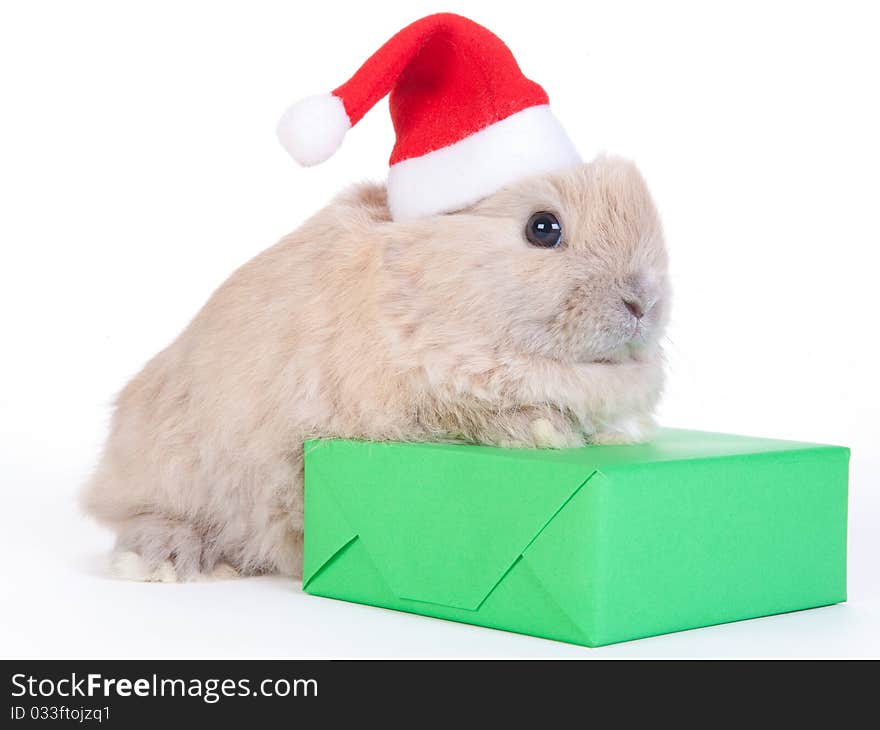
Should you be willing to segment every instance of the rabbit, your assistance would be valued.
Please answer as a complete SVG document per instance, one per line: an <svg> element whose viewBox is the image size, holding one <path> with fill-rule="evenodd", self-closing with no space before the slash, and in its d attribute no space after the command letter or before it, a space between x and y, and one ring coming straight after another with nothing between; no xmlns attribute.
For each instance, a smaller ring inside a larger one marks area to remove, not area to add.
<svg viewBox="0 0 880 730"><path fill-rule="evenodd" d="M669 311L668 258L659 218L644 180L632 162L603 156L564 171L527 178L457 212L405 222L392 222L383 185L366 183L350 188L285 238L234 272L172 344L155 356L118 396L109 436L98 467L82 493L85 510L117 533L113 567L121 577L152 581L177 581L271 573L300 577L303 551L303 440L311 438L465 442L509 448L569 448L591 443L633 443L649 437L664 378L661 342ZM559 240L534 240L527 226L535 213L550 213L558 223Z"/></svg>

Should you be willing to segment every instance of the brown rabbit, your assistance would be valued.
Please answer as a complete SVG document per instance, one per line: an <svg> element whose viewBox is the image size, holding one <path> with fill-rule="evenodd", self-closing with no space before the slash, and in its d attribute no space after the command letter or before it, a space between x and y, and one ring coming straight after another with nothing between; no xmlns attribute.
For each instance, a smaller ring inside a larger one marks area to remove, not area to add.
<svg viewBox="0 0 880 730"><path fill-rule="evenodd" d="M217 291L177 340L151 360L120 394L102 462L83 496L87 510L119 534L115 564L121 576L149 580L182 580L208 574L280 572L297 576L301 570L303 517L302 442L310 437L347 437L382 440L455 440L511 447L572 447L591 442L631 442L646 436L663 381L659 342L668 312L667 258L658 217L642 178L631 162L601 158L564 172L531 178L506 188L460 212L401 223L390 220L383 186L364 184L345 193L286 238L239 269ZM535 240L535 213L550 212L562 228L555 246Z"/></svg>
<svg viewBox="0 0 880 730"><path fill-rule="evenodd" d="M571 447L586 442L633 442L646 436L663 381L659 342L667 315L666 253L657 214L641 176L629 162L603 158L585 165L552 112L544 88L523 76L509 49L490 31L459 15L437 14L418 20L394 35L345 83L330 94L307 97L290 108L279 125L279 139L301 164L316 164L332 154L349 128L387 93L397 136L386 186L362 185L339 197L294 233L238 270L215 294L180 337L152 360L121 393L103 458L83 497L88 510L119 533L115 566L127 578L170 581L202 575L301 571L303 523L302 444L309 437L343 437L382 440L455 440L510 447Z"/></svg>

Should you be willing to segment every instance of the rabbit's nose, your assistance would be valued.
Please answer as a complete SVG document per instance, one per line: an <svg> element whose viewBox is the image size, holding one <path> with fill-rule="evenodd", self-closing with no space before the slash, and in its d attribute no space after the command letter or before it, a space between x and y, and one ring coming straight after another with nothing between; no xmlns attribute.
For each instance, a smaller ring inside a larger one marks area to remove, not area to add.
<svg viewBox="0 0 880 730"><path fill-rule="evenodd" d="M633 297L623 298L623 303L626 308L632 315L638 319L641 319L645 313L645 309L641 301Z"/></svg>

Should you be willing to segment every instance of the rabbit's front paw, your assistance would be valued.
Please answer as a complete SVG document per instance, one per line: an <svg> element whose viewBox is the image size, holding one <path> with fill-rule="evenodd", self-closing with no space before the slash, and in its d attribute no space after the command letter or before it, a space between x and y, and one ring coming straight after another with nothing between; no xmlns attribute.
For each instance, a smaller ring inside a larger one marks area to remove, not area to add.
<svg viewBox="0 0 880 730"><path fill-rule="evenodd" d="M531 421L530 428L535 447L555 449L579 447L583 445L583 437L571 429L558 429L549 419L541 417Z"/></svg>
<svg viewBox="0 0 880 730"><path fill-rule="evenodd" d="M590 438L591 443L609 445L622 445L642 443L651 439L656 430L656 425L651 417L642 416L626 418L602 425Z"/></svg>

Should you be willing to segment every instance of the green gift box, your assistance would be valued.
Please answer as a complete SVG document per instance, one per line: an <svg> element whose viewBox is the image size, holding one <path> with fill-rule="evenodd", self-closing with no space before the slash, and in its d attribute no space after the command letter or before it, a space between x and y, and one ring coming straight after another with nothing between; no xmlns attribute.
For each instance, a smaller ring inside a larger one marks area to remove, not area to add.
<svg viewBox="0 0 880 730"><path fill-rule="evenodd" d="M593 647L659 634L837 603L846 599L847 490L849 451L845 448L665 428L651 443L633 446L594 446L562 450L518 450L462 445L382 443L318 439L305 444L305 552L303 586L308 593L534 635Z"/></svg>

